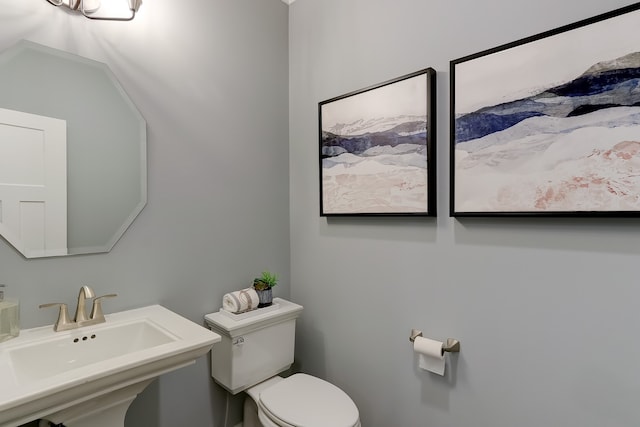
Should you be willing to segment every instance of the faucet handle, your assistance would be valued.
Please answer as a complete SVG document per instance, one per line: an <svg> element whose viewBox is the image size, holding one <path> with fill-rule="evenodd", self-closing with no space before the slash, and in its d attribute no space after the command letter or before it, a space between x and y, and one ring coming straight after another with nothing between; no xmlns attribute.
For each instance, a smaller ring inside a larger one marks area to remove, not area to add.
<svg viewBox="0 0 640 427"><path fill-rule="evenodd" d="M100 319L104 319L104 315L102 309L102 304L101 306L102 299L108 298L112 298L118 295L114 293L110 294L103 295L99 297L94 298L93 303L92 309L90 315L90 319L93 320Z"/></svg>
<svg viewBox="0 0 640 427"><path fill-rule="evenodd" d="M60 331L64 330L71 329L76 325L71 321L69 317L67 304L61 303L48 303L39 305L39 308L60 307L57 321L54 325L54 331Z"/></svg>

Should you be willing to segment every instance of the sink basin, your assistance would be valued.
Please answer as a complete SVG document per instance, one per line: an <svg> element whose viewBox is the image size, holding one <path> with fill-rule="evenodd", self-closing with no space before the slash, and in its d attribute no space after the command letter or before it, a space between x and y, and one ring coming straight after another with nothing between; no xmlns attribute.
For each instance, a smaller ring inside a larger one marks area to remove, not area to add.
<svg viewBox="0 0 640 427"><path fill-rule="evenodd" d="M18 385L30 383L91 364L107 361L113 358L122 356L176 341L177 337L160 328L149 319L138 319L129 323L125 322L111 325L100 329L90 328L86 331L80 330L62 337L56 337L17 347L8 349L9 358L14 371L15 379Z"/></svg>
<svg viewBox="0 0 640 427"><path fill-rule="evenodd" d="M54 332L51 326L23 330L18 338L0 344L0 376L2 383L0 390L0 427L11 427L37 419L44 419L67 426L123 426L125 413L133 399L157 376L190 364L210 350L213 345L221 339L219 335L161 306L157 305L106 315L106 323L63 332Z"/></svg>

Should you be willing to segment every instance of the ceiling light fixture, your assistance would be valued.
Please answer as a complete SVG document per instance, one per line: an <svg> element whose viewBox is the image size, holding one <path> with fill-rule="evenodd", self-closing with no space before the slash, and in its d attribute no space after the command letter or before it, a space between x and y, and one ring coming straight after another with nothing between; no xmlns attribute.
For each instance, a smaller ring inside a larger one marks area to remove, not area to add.
<svg viewBox="0 0 640 427"><path fill-rule="evenodd" d="M74 11L79 11L87 18L97 20L128 21L133 19L143 0L102 0L106 2L104 5L101 0L46 0L50 3L56 6L65 6ZM127 13L117 13L119 12L125 11Z"/></svg>

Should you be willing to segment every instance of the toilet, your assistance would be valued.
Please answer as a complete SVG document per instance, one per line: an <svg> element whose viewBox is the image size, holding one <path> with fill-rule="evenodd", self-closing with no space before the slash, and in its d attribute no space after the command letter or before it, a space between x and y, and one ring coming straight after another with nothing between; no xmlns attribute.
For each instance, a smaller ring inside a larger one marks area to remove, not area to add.
<svg viewBox="0 0 640 427"><path fill-rule="evenodd" d="M271 306L239 314L234 314L222 309L218 312L205 315L205 320L209 328L220 335L222 339L213 349L211 355L211 370L214 380L232 394L245 393L243 427L360 427L359 414L357 407L348 395L335 385L311 375L297 373L285 378L277 375L290 368L294 360L295 338L295 324L302 311L303 306L275 297Z"/></svg>

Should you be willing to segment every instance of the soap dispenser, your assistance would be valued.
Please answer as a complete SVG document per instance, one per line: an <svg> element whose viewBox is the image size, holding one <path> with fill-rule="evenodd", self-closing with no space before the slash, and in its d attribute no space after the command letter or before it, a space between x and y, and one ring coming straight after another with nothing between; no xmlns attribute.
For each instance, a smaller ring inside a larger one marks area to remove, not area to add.
<svg viewBox="0 0 640 427"><path fill-rule="evenodd" d="M19 302L15 299L5 298L4 294L5 286L6 285L0 284L0 342L2 342L18 336L20 331L19 324Z"/></svg>

